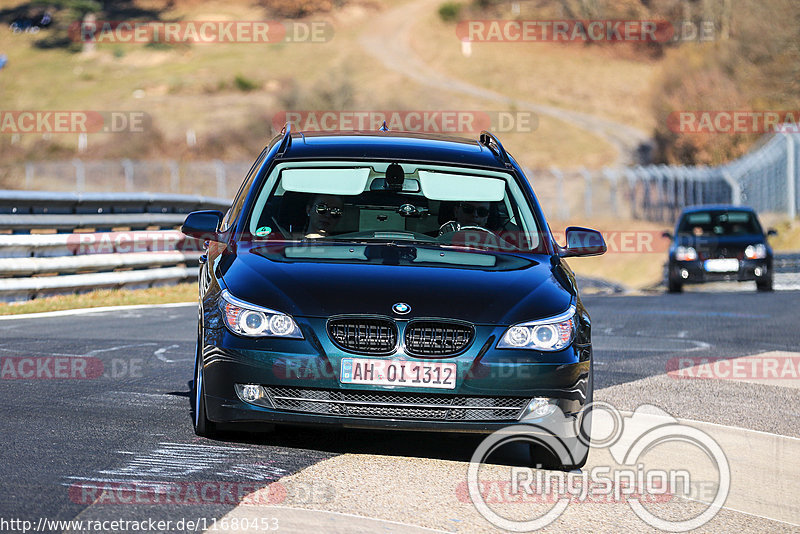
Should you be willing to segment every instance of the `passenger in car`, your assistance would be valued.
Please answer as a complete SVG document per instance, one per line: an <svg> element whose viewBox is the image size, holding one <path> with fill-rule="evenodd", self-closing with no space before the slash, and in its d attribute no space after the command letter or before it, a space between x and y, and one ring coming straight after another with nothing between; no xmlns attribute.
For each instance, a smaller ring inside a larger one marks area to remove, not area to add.
<svg viewBox="0 0 800 534"><path fill-rule="evenodd" d="M461 202L454 208L454 216L456 221L462 226L477 226L486 228L488 219L490 212L490 202Z"/></svg>

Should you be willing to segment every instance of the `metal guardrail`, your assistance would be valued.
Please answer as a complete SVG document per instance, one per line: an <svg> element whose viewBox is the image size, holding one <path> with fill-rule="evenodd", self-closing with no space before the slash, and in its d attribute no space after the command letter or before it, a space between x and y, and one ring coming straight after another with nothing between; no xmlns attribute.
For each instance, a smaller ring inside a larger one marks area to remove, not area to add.
<svg viewBox="0 0 800 534"><path fill-rule="evenodd" d="M790 253L786 254L775 254L773 262L774 262L773 266L775 273L790 273L795 274L800 273L800 253ZM798 276L798 281L800 281L800 276Z"/></svg>
<svg viewBox="0 0 800 534"><path fill-rule="evenodd" d="M229 200L190 195L130 193L61 193L0 190L0 300L24 300L46 295L85 291L98 288L147 287L197 278L202 243L186 237L177 230L189 212L201 209L227 210Z"/></svg>

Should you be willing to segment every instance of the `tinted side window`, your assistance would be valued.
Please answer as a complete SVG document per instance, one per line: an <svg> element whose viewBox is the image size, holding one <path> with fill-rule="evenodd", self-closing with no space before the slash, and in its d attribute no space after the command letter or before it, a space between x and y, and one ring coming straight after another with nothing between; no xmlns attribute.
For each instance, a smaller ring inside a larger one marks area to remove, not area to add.
<svg viewBox="0 0 800 534"><path fill-rule="evenodd" d="M225 216L222 223L221 231L226 231L236 219L241 211L245 199L258 170L267 154L269 149L265 148L251 167L246 176L231 206Z"/></svg>

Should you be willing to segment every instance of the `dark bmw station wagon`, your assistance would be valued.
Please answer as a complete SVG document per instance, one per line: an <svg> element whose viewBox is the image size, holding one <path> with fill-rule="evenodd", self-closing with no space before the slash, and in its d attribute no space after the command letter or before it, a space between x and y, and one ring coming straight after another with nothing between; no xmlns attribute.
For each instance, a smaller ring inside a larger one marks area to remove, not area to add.
<svg viewBox="0 0 800 534"><path fill-rule="evenodd" d="M191 213L182 228L185 234L211 242L200 273L200 302L193 398L195 432L212 435L225 423L248 429L262 423L489 433L512 424L538 420L557 411L576 421L592 397L592 355L590 319L564 257L602 254L606 247L599 232L575 227L567 228L565 247L555 242L538 201L520 167L491 133L483 132L477 140L388 132L292 133L288 125L257 158L227 214L211 211ZM562 465L570 467L584 464L586 448Z"/></svg>

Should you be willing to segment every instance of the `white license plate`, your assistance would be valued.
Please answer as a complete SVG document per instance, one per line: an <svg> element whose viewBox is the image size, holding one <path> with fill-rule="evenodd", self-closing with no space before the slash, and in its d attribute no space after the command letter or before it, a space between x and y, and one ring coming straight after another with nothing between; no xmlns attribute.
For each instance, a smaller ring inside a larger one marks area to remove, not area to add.
<svg viewBox="0 0 800 534"><path fill-rule="evenodd" d="M457 368L456 363L385 360L358 358L345 358L341 360L340 382L344 384L391 385L446 389L455 389Z"/></svg>
<svg viewBox="0 0 800 534"><path fill-rule="evenodd" d="M731 258L724 258L722 259L709 259L704 262L704 267L707 272L737 272L739 269L739 260Z"/></svg>

